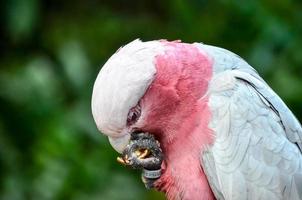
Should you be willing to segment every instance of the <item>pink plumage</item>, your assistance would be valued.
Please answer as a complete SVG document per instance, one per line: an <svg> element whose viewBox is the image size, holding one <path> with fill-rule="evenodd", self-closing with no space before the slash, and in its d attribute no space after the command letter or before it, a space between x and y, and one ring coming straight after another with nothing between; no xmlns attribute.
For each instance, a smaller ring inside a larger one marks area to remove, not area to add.
<svg viewBox="0 0 302 200"><path fill-rule="evenodd" d="M166 167L164 175L156 183L158 189L166 192L169 199L178 199L180 195L184 199L214 199L213 195L199 161L200 154L203 146L208 145L212 143L212 133L208 128L208 124L210 117L206 94L208 83L212 75L212 64L210 59L203 53L193 46L189 44L164 42L166 49L165 54L157 56L155 60L155 64L157 71L156 77L141 100L141 106L145 108L144 112L148 113L141 128L145 131L157 134L166 157ZM202 130L202 135L199 130Z"/></svg>

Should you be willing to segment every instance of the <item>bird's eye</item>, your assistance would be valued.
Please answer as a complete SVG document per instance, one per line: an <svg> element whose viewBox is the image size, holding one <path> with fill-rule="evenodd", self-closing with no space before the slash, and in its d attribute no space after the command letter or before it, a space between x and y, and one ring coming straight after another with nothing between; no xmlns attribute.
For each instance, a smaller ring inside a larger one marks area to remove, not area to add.
<svg viewBox="0 0 302 200"><path fill-rule="evenodd" d="M131 108L128 114L127 119L127 125L129 126L135 123L139 118L141 114L141 109L140 105L138 105L133 108Z"/></svg>

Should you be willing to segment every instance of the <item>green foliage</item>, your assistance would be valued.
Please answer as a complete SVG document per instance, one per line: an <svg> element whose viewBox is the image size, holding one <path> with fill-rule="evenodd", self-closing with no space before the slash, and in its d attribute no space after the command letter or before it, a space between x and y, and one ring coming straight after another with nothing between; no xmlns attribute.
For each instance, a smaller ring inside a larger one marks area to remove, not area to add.
<svg viewBox="0 0 302 200"><path fill-rule="evenodd" d="M90 100L93 83L100 68L106 61L120 46L137 38L148 40L163 38L171 40L180 39L186 42L202 42L223 47L233 51L240 55L253 65L290 107L300 120L302 119L302 36L302 2L293 0L289 1L276 0L250 1L220 0L216 1L198 0L183 1L185 0L149 1L136 0L130 1L122 0L118 1L44 0L5 0L1 6L1 17L0 93L0 199L28 199L117 199L121 200L148 199L164 199L161 193L145 190L138 173L118 165L115 160L117 155L110 146L106 138L98 133L92 118L90 108Z"/></svg>

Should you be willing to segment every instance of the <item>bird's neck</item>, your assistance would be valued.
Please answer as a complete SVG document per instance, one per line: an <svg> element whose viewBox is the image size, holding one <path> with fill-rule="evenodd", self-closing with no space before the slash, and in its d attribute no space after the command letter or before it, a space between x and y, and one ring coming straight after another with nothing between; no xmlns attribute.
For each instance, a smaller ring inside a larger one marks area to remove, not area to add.
<svg viewBox="0 0 302 200"><path fill-rule="evenodd" d="M162 141L161 144L169 144L162 147L165 155L165 159L163 167L164 172L161 178L156 183L156 188L166 193L167 198L170 200L198 200L205 199L210 200L215 198L210 187L206 176L201 166L200 159L202 152L202 148L206 145L212 144L211 132L208 127L208 123L210 118L209 110L204 106L201 105L200 109L199 109L184 121L175 134L175 138L171 141Z"/></svg>

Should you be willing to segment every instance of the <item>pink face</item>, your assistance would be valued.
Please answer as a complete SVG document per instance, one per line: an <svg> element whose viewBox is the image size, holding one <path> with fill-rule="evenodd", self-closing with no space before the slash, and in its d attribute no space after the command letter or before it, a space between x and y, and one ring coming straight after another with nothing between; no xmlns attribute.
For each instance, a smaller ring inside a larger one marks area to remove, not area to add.
<svg viewBox="0 0 302 200"><path fill-rule="evenodd" d="M110 58L101 70L94 85L92 100L92 110L94 118L98 127L104 134L108 136L111 144L117 151L121 153L129 141L130 135L133 131L138 130L154 134L159 138L171 140L175 137L177 131L182 124L184 119L191 115L196 107L197 101L205 95L211 75L211 61L209 57L194 45L179 42L157 41L143 42L135 40L124 47Z"/></svg>
<svg viewBox="0 0 302 200"><path fill-rule="evenodd" d="M158 139L171 141L182 124L184 119L193 113L196 108L199 99L203 97L207 90L209 80L211 76L211 62L208 57L193 45L189 44L170 42L164 42L166 49L165 53L156 57L154 62L155 62L157 72L154 80L139 103L141 107L141 118L135 126L139 129L155 134Z"/></svg>

